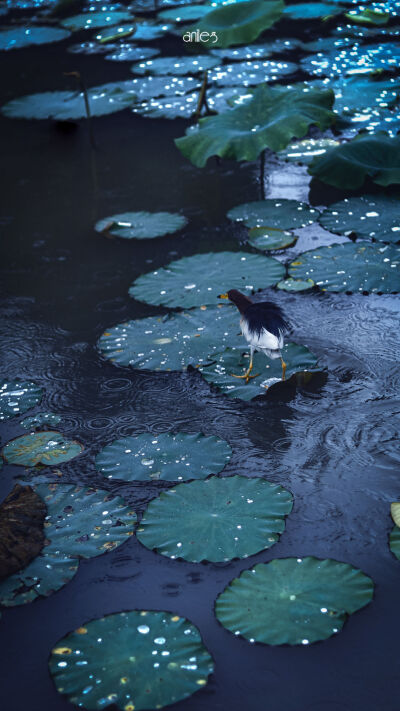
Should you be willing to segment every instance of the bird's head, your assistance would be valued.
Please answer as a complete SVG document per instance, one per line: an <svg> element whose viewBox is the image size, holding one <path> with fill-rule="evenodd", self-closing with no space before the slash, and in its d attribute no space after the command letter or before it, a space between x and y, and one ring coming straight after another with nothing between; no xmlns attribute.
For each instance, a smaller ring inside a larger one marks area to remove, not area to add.
<svg viewBox="0 0 400 711"><path fill-rule="evenodd" d="M235 289L230 289L226 294L220 294L218 298L227 299L234 303L240 312L243 313L246 309L252 302L248 297L239 291Z"/></svg>

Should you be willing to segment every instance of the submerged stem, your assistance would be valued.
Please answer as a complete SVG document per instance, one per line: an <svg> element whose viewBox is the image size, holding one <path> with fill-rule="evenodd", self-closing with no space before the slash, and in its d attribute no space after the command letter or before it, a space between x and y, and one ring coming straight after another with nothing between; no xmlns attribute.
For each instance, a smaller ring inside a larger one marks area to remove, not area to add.
<svg viewBox="0 0 400 711"><path fill-rule="evenodd" d="M90 138L90 143L94 149L96 145L93 132L93 127L92 125L89 98L87 88L82 78L81 74L78 71L66 72L63 74L66 76L73 76L77 79L80 89L83 94L85 106L86 115L88 123L89 134Z"/></svg>
<svg viewBox="0 0 400 711"><path fill-rule="evenodd" d="M261 200L265 200L265 187L264 182L265 162L265 158L266 150L264 149L261 154L260 157L260 184Z"/></svg>
<svg viewBox="0 0 400 711"><path fill-rule="evenodd" d="M194 114L194 117L197 121L200 116L201 110L204 105L209 111L206 97L206 93L208 81L208 71L206 70L204 74L202 85L200 91L196 110Z"/></svg>

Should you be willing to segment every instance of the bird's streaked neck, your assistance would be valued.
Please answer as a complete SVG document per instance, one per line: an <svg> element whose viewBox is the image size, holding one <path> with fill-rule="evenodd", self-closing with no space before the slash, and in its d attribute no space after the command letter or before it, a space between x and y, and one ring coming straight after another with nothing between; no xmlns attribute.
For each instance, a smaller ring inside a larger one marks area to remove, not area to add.
<svg viewBox="0 0 400 711"><path fill-rule="evenodd" d="M235 304L241 314L244 314L247 309L253 302L244 294L237 290L230 290L228 293L229 300Z"/></svg>

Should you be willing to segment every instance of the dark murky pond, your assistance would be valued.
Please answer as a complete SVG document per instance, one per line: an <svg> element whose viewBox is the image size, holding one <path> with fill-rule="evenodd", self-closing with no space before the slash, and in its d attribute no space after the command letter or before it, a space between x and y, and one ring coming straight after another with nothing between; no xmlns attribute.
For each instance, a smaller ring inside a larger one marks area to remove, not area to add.
<svg viewBox="0 0 400 711"><path fill-rule="evenodd" d="M168 560L148 550L133 537L122 548L81 564L75 578L52 597L4 611L0 625L2 657L2 707L6 711L67 711L73 707L57 693L46 669L49 651L62 636L85 621L112 612L140 608L177 611L198 626L217 667L206 689L172 707L184 711L265 711L398 711L399 645L398 589L400 566L388 548L390 502L399 498L400 431L399 296L391 295L290 294L269 289L264 294L282 306L290 321L293 340L306 345L319 357L325 368L305 389L295 391L289 384L254 402L246 403L215 393L196 373L153 373L120 368L100 358L95 343L105 329L124 320L159 314L162 310L131 300L126 291L137 276L179 257L203 252L240 249L244 230L226 220L226 211L237 204L258 198L257 166L210 162L204 170L195 169L176 149L172 140L183 134L187 122L146 119L126 111L94 120L97 149L91 152L85 123L67 134L49 121L12 121L0 116L0 141L2 160L2 279L4 292L0 343L2 375L32 379L46 390L41 408L61 414L60 431L85 444L84 454L62 467L62 481L93 484L122 493L138 513L166 484L160 482L121 484L108 482L94 470L94 455L119 436L173 430L219 435L229 441L234 454L224 473L263 476L288 488L294 494L294 506L278 548L251 557L251 564L279 557L312 555L351 563L372 577L376 585L373 603L350 619L338 636L306 648L261 646L232 636L213 617L214 600L234 576L251 565L246 559L218 565ZM62 72L80 69L89 85L127 78L127 65L64 52L69 41L2 55L3 98L63 87ZM191 221L182 233L148 241L107 240L92 229L96 219L128 210L181 210ZM305 168L270 160L266 196L305 198L308 186ZM3 499L23 470L10 464L2 470L0 492ZM321 242L311 229L305 228L290 256ZM11 419L3 428L2 444L23 433L17 422ZM311 194L316 206L322 196Z"/></svg>

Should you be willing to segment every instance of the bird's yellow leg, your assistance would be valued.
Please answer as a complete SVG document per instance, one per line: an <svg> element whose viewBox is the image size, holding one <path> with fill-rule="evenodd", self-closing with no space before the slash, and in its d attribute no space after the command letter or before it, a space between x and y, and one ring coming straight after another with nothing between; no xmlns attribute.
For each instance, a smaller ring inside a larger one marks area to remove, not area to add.
<svg viewBox="0 0 400 711"><path fill-rule="evenodd" d="M282 370L282 381L286 380L285 379L285 376L287 365L283 360L282 356L281 358Z"/></svg>
<svg viewBox="0 0 400 711"><path fill-rule="evenodd" d="M244 374L242 375L231 374L231 376L240 379L245 379L247 385L248 381L258 376L259 374L254 375L250 375L251 372L253 367L253 352L251 352L250 363L248 368Z"/></svg>

